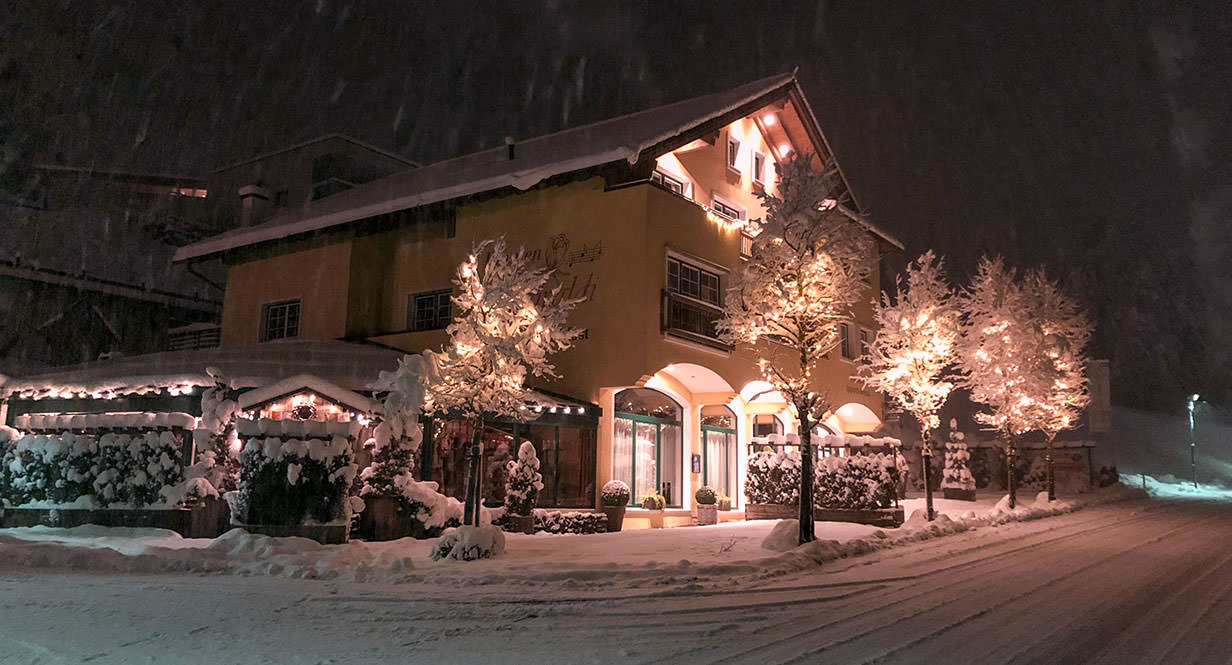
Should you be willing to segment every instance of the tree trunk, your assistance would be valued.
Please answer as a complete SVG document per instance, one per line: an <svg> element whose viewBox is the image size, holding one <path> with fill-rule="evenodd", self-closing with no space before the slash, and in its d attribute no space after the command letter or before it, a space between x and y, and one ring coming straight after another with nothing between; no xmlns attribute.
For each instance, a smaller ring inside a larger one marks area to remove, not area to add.
<svg viewBox="0 0 1232 665"><path fill-rule="evenodd" d="M807 407L797 404L801 428L800 435L801 475L799 518L799 545L815 540L815 534L813 500L814 494L813 490L814 464L811 437L811 424L809 420Z"/></svg>
<svg viewBox="0 0 1232 665"><path fill-rule="evenodd" d="M468 452L468 472L466 488L466 496L464 509L463 524L473 526L479 526L480 505L481 497L482 445L483 417L473 420L474 432Z"/></svg>
<svg viewBox="0 0 1232 665"><path fill-rule="evenodd" d="M1015 462L1017 455L1017 451L1012 437L1008 437L1007 442L1006 456L1007 464L1007 481L1009 493L1009 508L1014 509L1016 506L1016 485Z"/></svg>
<svg viewBox="0 0 1232 665"><path fill-rule="evenodd" d="M931 467L932 449L927 431L922 431L922 440L921 451L923 468L922 471L926 497L926 520L933 521L935 516L933 498L933 491L931 485L931 477L932 471Z"/></svg>
<svg viewBox="0 0 1232 665"><path fill-rule="evenodd" d="M1055 482L1052 450L1053 438L1049 436L1046 441L1046 451L1045 455L1047 484L1048 502L1056 501Z"/></svg>

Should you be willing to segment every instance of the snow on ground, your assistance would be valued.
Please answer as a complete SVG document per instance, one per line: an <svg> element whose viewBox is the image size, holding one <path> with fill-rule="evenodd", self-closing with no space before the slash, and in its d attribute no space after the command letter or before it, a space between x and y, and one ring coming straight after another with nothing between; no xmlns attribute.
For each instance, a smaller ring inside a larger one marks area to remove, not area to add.
<svg viewBox="0 0 1232 665"><path fill-rule="evenodd" d="M506 553L498 558L463 563L430 560L432 541L408 539L326 546L301 538L274 538L233 530L216 539L186 539L166 530L87 526L65 529L42 527L0 529L0 568L82 570L137 573L189 572L392 583L423 583L475 585L563 583L573 587L662 585L681 578L751 576L764 578L810 568L824 562L981 527L1069 512L1085 505L1141 495L1123 488L1050 503L1043 496L1021 495L1019 507L1011 512L1000 495L984 495L977 503L935 499L940 518L931 524L923 519L923 498L909 499L902 503L909 520L897 530L847 523L818 522L816 544L795 548L795 521L739 521L710 526L641 530L594 535L506 534Z"/></svg>
<svg viewBox="0 0 1232 665"><path fill-rule="evenodd" d="M1200 483L1195 486L1190 480L1179 479L1170 474L1163 474L1157 477L1143 474L1134 475L1122 474L1122 483L1128 486L1140 487L1152 497L1176 499L1201 499L1227 501L1232 500L1232 488L1216 483Z"/></svg>
<svg viewBox="0 0 1232 665"><path fill-rule="evenodd" d="M446 584L349 582L227 575L113 574L95 571L6 570L0 554L0 663L20 665L163 663L178 665L254 664L499 663L545 665L595 663L619 665L764 663L1225 663L1232 650L1232 577L1226 544L1232 537L1232 516L1227 503L1204 500L1140 500L1091 506L1058 516L976 528L770 578L735 576L699 583L695 574L646 588L519 584L466 586L451 576ZM566 537L511 537L512 544L546 546ZM673 532L623 533L644 546ZM721 528L676 528L679 538ZM436 571L478 570L470 564L452 564ZM546 571L560 563L551 559L536 566ZM602 552L585 545L588 555L605 559ZM731 525L763 532L767 525ZM758 554L755 544L745 543L747 555ZM573 537L579 547L592 537Z"/></svg>

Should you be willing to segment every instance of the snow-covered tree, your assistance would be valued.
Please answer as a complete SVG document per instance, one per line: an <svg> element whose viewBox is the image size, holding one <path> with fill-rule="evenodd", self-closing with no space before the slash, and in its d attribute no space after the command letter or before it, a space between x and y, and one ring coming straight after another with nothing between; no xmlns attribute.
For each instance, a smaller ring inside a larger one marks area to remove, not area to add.
<svg viewBox="0 0 1232 665"><path fill-rule="evenodd" d="M516 459L508 462L506 467L507 471L505 482L506 506L511 513L522 516L529 516L537 501L539 493L544 487L539 470L540 466L533 443L524 440L520 445Z"/></svg>
<svg viewBox="0 0 1232 665"><path fill-rule="evenodd" d="M961 295L959 303L964 319L958 350L959 366L963 373L963 385L969 389L972 401L983 406L974 419L986 428L998 432L1003 439L1009 471L1010 507L1016 502L1013 470L1017 439L1032 428L1027 406L1038 376L1031 366L1030 336L1024 333L1030 325L1026 300L1017 281L1017 271L1004 265L1000 258L990 259L984 257L972 282Z"/></svg>
<svg viewBox="0 0 1232 665"><path fill-rule="evenodd" d="M413 476L422 440L422 426L418 421L424 405L424 382L429 379L432 366L431 360L421 353L400 357L398 368L392 372L381 372L373 387L382 397L382 413L373 431L373 437L364 443L372 452L372 463L360 474L364 483L360 496L385 496L402 497L401 487L407 482L403 476Z"/></svg>
<svg viewBox="0 0 1232 665"><path fill-rule="evenodd" d="M794 159L779 167L778 195L760 194L766 213L738 282L728 293L722 319L716 324L725 342L750 345L758 355L763 377L794 407L799 423L802 470L800 506L800 543L814 540L812 487L813 467L812 429L832 409L828 395L817 390L811 374L817 362L840 344L839 323L851 317L852 306L865 295L868 285L863 281L870 271L870 250L867 238L831 195L827 174L813 170L806 159Z"/></svg>
<svg viewBox="0 0 1232 665"><path fill-rule="evenodd" d="M432 377L424 381L426 411L459 416L472 421L474 434L469 452L469 470L464 524L478 526L482 457L480 448L485 416L494 415L525 419L534 415L525 407L530 395L524 383L528 376L552 378L558 377L548 356L570 347L581 331L566 327L566 318L580 300L562 298L558 288L547 292L550 271L532 266L530 258L523 250L508 255L503 238L481 242L458 268L452 302L456 315L447 330L451 341L442 352L426 352L433 365Z"/></svg>
<svg viewBox="0 0 1232 665"><path fill-rule="evenodd" d="M945 463L941 485L943 489L953 489L971 491L976 489L976 483L970 468L970 460L971 456L966 443L964 441L965 435L957 429L957 422L954 418L950 420L950 441L946 443Z"/></svg>
<svg viewBox="0 0 1232 665"><path fill-rule="evenodd" d="M894 299L884 292L874 311L878 329L860 368L859 381L866 387L881 391L916 419L920 427L928 520L933 517L931 484L928 478L932 453L931 433L940 425L938 414L955 385L944 376L952 364L959 335L959 312L953 300L953 293L945 278L942 262L929 251L908 266L904 280L900 278Z"/></svg>
<svg viewBox="0 0 1232 665"><path fill-rule="evenodd" d="M1027 393L1031 401L1027 411L1031 429L1041 431L1046 437L1045 459L1049 500L1055 500L1055 481L1052 462L1052 445L1059 432L1074 427L1090 401L1085 368L1087 361L1084 351L1092 332L1092 325L1078 302L1066 294L1055 281L1049 280L1041 269L1027 272L1021 287L1029 308L1031 325L1028 330L1035 348L1033 366L1040 374L1039 380L1027 384L1035 392Z"/></svg>

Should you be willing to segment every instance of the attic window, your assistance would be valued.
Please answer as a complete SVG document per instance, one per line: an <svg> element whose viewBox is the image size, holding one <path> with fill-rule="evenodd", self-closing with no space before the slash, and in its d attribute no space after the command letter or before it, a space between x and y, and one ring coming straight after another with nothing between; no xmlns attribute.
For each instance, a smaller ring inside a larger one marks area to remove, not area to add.
<svg viewBox="0 0 1232 665"><path fill-rule="evenodd" d="M739 172L738 163L738 159L740 148L740 141L733 137L729 136L727 142L727 165L729 169Z"/></svg>
<svg viewBox="0 0 1232 665"><path fill-rule="evenodd" d="M765 186L765 177L766 159L763 153L754 151L752 154L752 179L754 183Z"/></svg>
<svg viewBox="0 0 1232 665"><path fill-rule="evenodd" d="M683 197L686 197L686 186L685 182L661 170L656 170L652 175L650 181L653 184L661 188Z"/></svg>

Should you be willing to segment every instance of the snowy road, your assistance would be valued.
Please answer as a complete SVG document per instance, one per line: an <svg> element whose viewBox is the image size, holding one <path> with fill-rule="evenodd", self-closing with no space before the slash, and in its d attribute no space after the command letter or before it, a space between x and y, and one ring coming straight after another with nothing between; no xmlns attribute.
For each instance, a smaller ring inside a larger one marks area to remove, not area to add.
<svg viewBox="0 0 1232 665"><path fill-rule="evenodd" d="M778 577L749 572L737 577L669 575L656 585L601 587L588 580L466 586L416 584L382 585L220 575L148 576L0 572L0 662L5 663L516 663L1230 663L1232 653L1232 504L1215 502L1155 500L1104 505L1061 516L973 531L825 564L809 573Z"/></svg>

